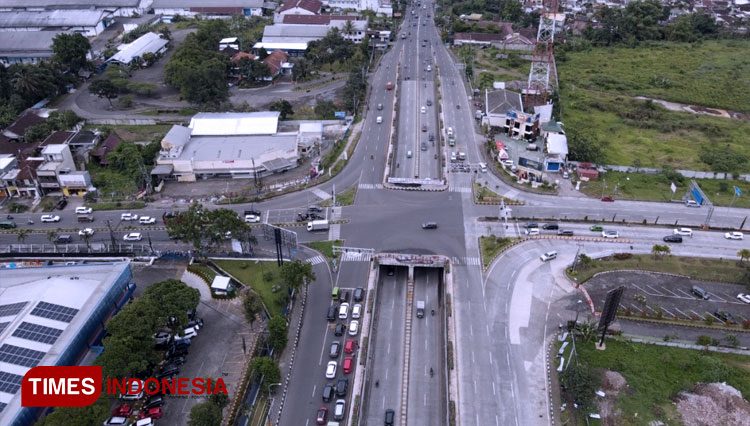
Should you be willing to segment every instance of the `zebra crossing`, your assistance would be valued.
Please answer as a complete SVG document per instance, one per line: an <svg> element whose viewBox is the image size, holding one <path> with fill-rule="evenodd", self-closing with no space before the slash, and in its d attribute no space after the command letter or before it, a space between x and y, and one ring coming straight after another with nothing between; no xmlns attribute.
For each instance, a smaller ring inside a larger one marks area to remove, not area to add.
<svg viewBox="0 0 750 426"><path fill-rule="evenodd" d="M345 251L342 255L341 260L342 262L347 261L370 261L371 257L372 256L368 253L346 252Z"/></svg>
<svg viewBox="0 0 750 426"><path fill-rule="evenodd" d="M472 191L471 187L458 187L451 185L449 187L449 192L464 193L471 193Z"/></svg>
<svg viewBox="0 0 750 426"><path fill-rule="evenodd" d="M326 262L326 259L321 255L319 255L314 257L306 259L306 262L311 263L309 264L315 265Z"/></svg>
<svg viewBox="0 0 750 426"><path fill-rule="evenodd" d="M456 265L464 265L479 266L480 264L480 258L478 257L453 257L452 261Z"/></svg>
<svg viewBox="0 0 750 426"><path fill-rule="evenodd" d="M329 240L333 240L334 241L340 239L341 225L339 224L332 224L331 226L330 224L329 235Z"/></svg>
<svg viewBox="0 0 750 426"><path fill-rule="evenodd" d="M358 186L359 189L383 189L383 185L381 184L374 184L364 183L360 183Z"/></svg>

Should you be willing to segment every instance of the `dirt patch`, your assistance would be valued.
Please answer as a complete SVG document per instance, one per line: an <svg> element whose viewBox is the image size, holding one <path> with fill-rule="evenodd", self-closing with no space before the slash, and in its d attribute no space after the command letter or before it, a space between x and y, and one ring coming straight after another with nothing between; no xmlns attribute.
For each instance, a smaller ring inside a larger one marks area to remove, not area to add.
<svg viewBox="0 0 750 426"><path fill-rule="evenodd" d="M682 257L681 256L680 261L684 263L692 264L696 262L696 259L691 257Z"/></svg>
<svg viewBox="0 0 750 426"><path fill-rule="evenodd" d="M724 425L750 426L750 403L743 398L741 392L725 383L697 384L692 392L682 392L675 398L677 408L684 425L689 426Z"/></svg>
<svg viewBox="0 0 750 426"><path fill-rule="evenodd" d="M621 424L620 417L621 411L616 407L618 395L623 391L627 392L628 388L627 381L620 373L612 371L605 371L602 375L601 390L605 393L604 397L597 396L597 403L599 407L599 413L601 417L601 424L606 425L613 426Z"/></svg>

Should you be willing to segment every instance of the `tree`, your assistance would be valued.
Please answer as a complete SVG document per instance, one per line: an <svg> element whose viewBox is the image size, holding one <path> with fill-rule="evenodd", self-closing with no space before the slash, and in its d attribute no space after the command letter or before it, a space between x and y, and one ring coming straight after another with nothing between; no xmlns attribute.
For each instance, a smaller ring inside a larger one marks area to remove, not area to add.
<svg viewBox="0 0 750 426"><path fill-rule="evenodd" d="M55 409L35 424L38 426L69 426L92 425L102 424L109 416L110 412L109 401L105 392L102 392L93 405L82 407L59 407Z"/></svg>
<svg viewBox="0 0 750 426"><path fill-rule="evenodd" d="M39 100L57 93L57 88L54 83L56 78L48 69L37 66L26 64L13 64L12 71L11 83L14 94L19 96L24 101L23 106L31 105Z"/></svg>
<svg viewBox="0 0 750 426"><path fill-rule="evenodd" d="M223 410L229 403L229 398L227 394L220 392L209 395L209 402L210 402L218 407ZM216 380L211 380L212 384L216 382Z"/></svg>
<svg viewBox="0 0 750 426"><path fill-rule="evenodd" d="M31 229L20 229L16 231L18 243L22 244L31 232Z"/></svg>
<svg viewBox="0 0 750 426"><path fill-rule="evenodd" d="M243 296L243 309L245 316L246 320L252 325L256 319L256 315L263 312L263 308L262 303L260 299L256 293L251 291L246 291Z"/></svg>
<svg viewBox="0 0 750 426"><path fill-rule="evenodd" d="M269 336L268 341L279 354L284 349L288 341L288 327L286 319L282 316L279 315L272 317L268 324Z"/></svg>
<svg viewBox="0 0 750 426"><path fill-rule="evenodd" d="M523 7L520 1L516 0L506 0L503 10L503 16L504 20L511 22L519 22L524 13Z"/></svg>
<svg viewBox="0 0 750 426"><path fill-rule="evenodd" d="M750 259L750 249L743 249L739 251L738 250L737 254L740 258L740 263L743 264L746 259Z"/></svg>
<svg viewBox="0 0 750 426"><path fill-rule="evenodd" d="M158 307L158 311L154 317L154 321L158 324L168 324L173 317L180 328L184 328L189 320L186 312L194 310L197 306L200 300L200 293L198 290L188 286L184 282L174 279L169 279L164 281L153 284L147 288L143 295L147 300L146 302L150 304L154 307Z"/></svg>
<svg viewBox="0 0 750 426"><path fill-rule="evenodd" d="M319 100L316 104L314 108L314 112L318 119L333 119L336 111L337 111L336 106L332 101L328 100Z"/></svg>
<svg viewBox="0 0 750 426"><path fill-rule="evenodd" d="M210 401L206 401L197 404L192 407L189 417L188 426L220 426L222 421L222 410L217 405L210 402Z"/></svg>
<svg viewBox="0 0 750 426"><path fill-rule="evenodd" d="M91 246L90 241L93 236L94 235L87 232L79 235L82 241L86 244L87 248L90 252L91 248Z"/></svg>
<svg viewBox="0 0 750 426"><path fill-rule="evenodd" d="M652 254L653 254L655 258L660 257L663 255L667 255L671 252L670 248L666 245L662 245L656 244L652 247Z"/></svg>
<svg viewBox="0 0 750 426"><path fill-rule="evenodd" d="M567 133L568 146L570 154L568 158L581 162L588 162L600 164L604 162L605 157L601 145L598 141L595 141L593 136L587 133L572 130Z"/></svg>
<svg viewBox="0 0 750 426"><path fill-rule="evenodd" d="M580 365L576 362L571 362L566 370L561 373L561 381L565 387L566 391L570 393L573 399L578 405L581 412L590 412L594 393L598 385L598 377L594 370L587 366Z"/></svg>
<svg viewBox="0 0 750 426"><path fill-rule="evenodd" d="M106 79L100 79L91 83L88 88L89 92L101 98L106 98L109 102L111 108L112 106L111 98L112 99L116 98L119 94L119 90L110 80Z"/></svg>
<svg viewBox="0 0 750 426"><path fill-rule="evenodd" d="M353 69L350 73L349 78L343 90L344 107L353 114L356 114L358 108L363 98L366 91L366 83L360 69Z"/></svg>
<svg viewBox="0 0 750 426"><path fill-rule="evenodd" d="M310 69L309 62L303 58L294 63L294 67L292 69L292 76L295 81L302 81L308 76L309 72L309 67Z"/></svg>
<svg viewBox="0 0 750 426"><path fill-rule="evenodd" d="M280 278L288 287L295 290L307 280L308 282L316 279L315 273L312 270L312 264L298 260L284 263L280 269Z"/></svg>
<svg viewBox="0 0 750 426"><path fill-rule="evenodd" d="M52 46L53 54L53 59L72 72L76 73L82 68L87 67L87 55L91 49L91 45L86 37L79 33L74 33L70 34L62 33L54 37Z"/></svg>
<svg viewBox="0 0 750 426"><path fill-rule="evenodd" d="M348 36L350 36L354 33L355 29L352 20L346 20L342 29L343 33L347 35Z"/></svg>
<svg viewBox="0 0 750 426"><path fill-rule="evenodd" d="M252 360L250 367L251 369L251 376L254 380L259 380L262 376L265 384L264 388L267 394L270 384L281 382L281 376L279 367L273 360L272 358L266 356L264 357L258 357Z"/></svg>
<svg viewBox="0 0 750 426"><path fill-rule="evenodd" d="M287 100L281 99L280 100L271 105L269 109L272 111L276 111L280 112L280 120L286 120L287 116L290 116L294 114L293 107Z"/></svg>
<svg viewBox="0 0 750 426"><path fill-rule="evenodd" d="M217 245L226 239L227 232L251 242L255 238L250 235L251 229L233 210L223 209L206 210L199 203L193 203L187 211L178 213L177 217L167 222L167 230L170 238L187 243L191 243L196 250L200 249L208 243L208 246Z"/></svg>
<svg viewBox="0 0 750 426"><path fill-rule="evenodd" d="M38 142L43 140L51 134L51 130L45 121L36 125L30 127L25 130L24 135L24 140L27 142Z"/></svg>

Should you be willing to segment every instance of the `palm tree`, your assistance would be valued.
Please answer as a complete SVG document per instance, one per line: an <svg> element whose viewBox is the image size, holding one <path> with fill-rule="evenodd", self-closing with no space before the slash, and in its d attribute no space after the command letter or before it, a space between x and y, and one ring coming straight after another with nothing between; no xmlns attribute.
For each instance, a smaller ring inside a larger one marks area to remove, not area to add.
<svg viewBox="0 0 750 426"><path fill-rule="evenodd" d="M348 35L346 36L350 36L353 34L354 30L354 26L352 21L351 20L347 20L344 24L343 29L344 34Z"/></svg>
<svg viewBox="0 0 750 426"><path fill-rule="evenodd" d="M29 66L23 66L15 72L11 80L12 88L18 93L25 97L27 96L35 98L42 94L42 82L39 73L34 70Z"/></svg>
<svg viewBox="0 0 750 426"><path fill-rule="evenodd" d="M80 233L80 237L85 243L87 245L88 251L91 251L90 241L93 235L87 232L85 232L81 234Z"/></svg>
<svg viewBox="0 0 750 426"><path fill-rule="evenodd" d="M746 259L750 259L750 249L741 249L743 250L738 251L737 255L740 257L740 262L741 264L745 262L743 261Z"/></svg>
<svg viewBox="0 0 750 426"><path fill-rule="evenodd" d="M21 229L16 232L18 241L22 245L24 241L28 236L31 232L31 229Z"/></svg>
<svg viewBox="0 0 750 426"><path fill-rule="evenodd" d="M58 236L58 231L56 230L49 230L46 235L48 240L55 246L55 250L57 249L57 245L56 241Z"/></svg>

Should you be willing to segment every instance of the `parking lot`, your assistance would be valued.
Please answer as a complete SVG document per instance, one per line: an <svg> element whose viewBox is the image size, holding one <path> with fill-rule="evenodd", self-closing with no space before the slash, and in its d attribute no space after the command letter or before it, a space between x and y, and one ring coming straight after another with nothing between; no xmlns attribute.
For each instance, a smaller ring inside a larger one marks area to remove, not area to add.
<svg viewBox="0 0 750 426"><path fill-rule="evenodd" d="M750 305L739 300L736 295L747 292L745 287L733 284L696 281L685 278L646 272L635 272L616 271L598 275L586 282L586 288L597 309L602 309L607 292L623 285L625 289L620 305L620 318L627 309L634 316L641 316L645 310L651 318L662 314L664 319L703 320L712 316L714 323L725 323L733 317L735 323L741 323L750 318ZM704 299L693 294L692 289L695 285L706 291L709 299ZM726 316L724 312L731 316Z"/></svg>

